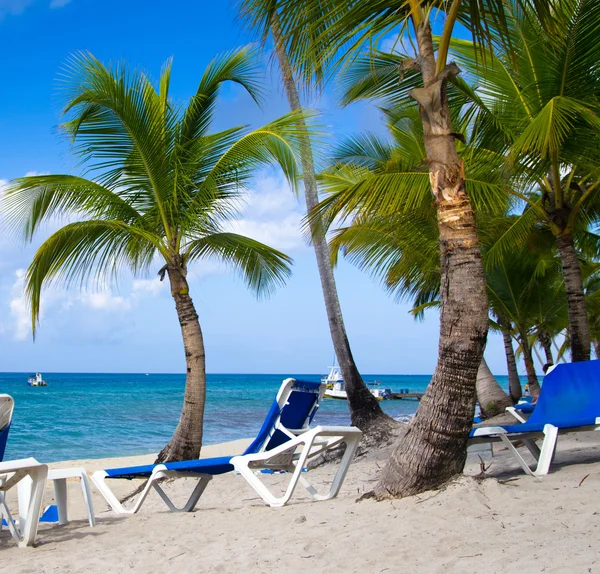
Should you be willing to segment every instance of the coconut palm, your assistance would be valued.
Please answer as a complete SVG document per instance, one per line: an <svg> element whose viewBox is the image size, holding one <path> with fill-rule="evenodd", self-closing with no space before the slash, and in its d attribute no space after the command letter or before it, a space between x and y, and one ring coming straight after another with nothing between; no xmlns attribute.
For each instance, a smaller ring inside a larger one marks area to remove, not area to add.
<svg viewBox="0 0 600 574"><path fill-rule="evenodd" d="M464 167L457 153L454 137L460 137L452 125L447 94L448 82L461 72L457 66L448 62L448 50L455 25L459 21L468 26L480 47L493 40L488 33L495 23L501 32L505 26L505 8L523 0L423 0L356 2L345 0L272 0L260 14L268 23L276 10L280 20L283 41L293 66L306 82L327 80L362 51L370 47L386 34L413 30L414 50L393 73L405 96L409 95L418 102L423 129L429 179L439 223L442 290L439 355L435 372L408 432L398 444L375 490L376 497L405 496L438 486L463 470L475 398L475 382L487 334L488 314L484 276L472 205L465 189ZM435 49L431 27L433 17L445 17L443 32ZM549 4L541 0L527 0L534 3L546 18ZM494 35L501 42L504 35Z"/></svg>
<svg viewBox="0 0 600 574"><path fill-rule="evenodd" d="M600 172L598 166L600 143L600 45L597 41L600 30L600 3L593 0L561 0L551 4L551 25L543 26L534 16L532 8L516 9L508 15L507 38L511 42L498 45L496 53L488 58L484 70L476 50L470 42L453 40L451 50L460 67L477 79L477 87L471 95L479 107L474 128L482 145L506 153L512 176L521 179L520 197L531 206L526 217L515 221L514 227L507 231L506 240L498 242L496 250L509 251L519 239L523 239L537 222L543 222L555 236L562 263L565 286L569 304L569 327L572 361L590 360L590 336L584 299L583 280L579 261L576 228L600 217ZM536 193L526 193L536 187Z"/></svg>
<svg viewBox="0 0 600 574"><path fill-rule="evenodd" d="M137 274L159 267L161 280L167 276L181 328L186 364L186 382L182 414L171 441L159 455L159 461L198 458L201 446L206 388L205 351L201 328L191 296L187 277L189 266L206 258L216 258L237 270L250 288L259 294L267 294L289 275L289 257L252 239L228 231L227 226L256 167L278 164L292 184L297 178L295 154L297 147L299 113L290 114L254 131L236 127L211 134L210 129L220 87L227 80L243 86L254 99L260 98L255 52L245 47L214 59L205 70L197 90L185 108L170 99L171 61L166 63L156 86L144 73L130 69L125 65L106 66L86 52L69 61L61 91L66 97L64 130L73 141L75 152L86 169L84 175L40 175L13 180L6 194L3 207L9 221L30 240L42 223L56 216L73 219L45 240L36 253L26 273L26 292L31 304L33 327L38 323L42 290L48 283L79 284L95 281L103 284L127 271Z"/></svg>
<svg viewBox="0 0 600 574"><path fill-rule="evenodd" d="M368 389L361 376L354 360L346 331L334 276L330 261L330 254L322 222L317 218L312 218L309 223L322 289L333 345L342 373L347 393L352 423L373 438L384 439L390 432L394 420L384 414L378 402ZM271 0L241 0L240 5L240 13L248 25L263 38L271 34L286 96L291 110L296 111L301 109L300 93L291 67L282 36L280 21L276 9L268 20L260 17L268 7ZM300 157L302 168L304 187L304 194L307 211L314 210L319 201L318 189L310 140L307 135L301 135L300 140Z"/></svg>

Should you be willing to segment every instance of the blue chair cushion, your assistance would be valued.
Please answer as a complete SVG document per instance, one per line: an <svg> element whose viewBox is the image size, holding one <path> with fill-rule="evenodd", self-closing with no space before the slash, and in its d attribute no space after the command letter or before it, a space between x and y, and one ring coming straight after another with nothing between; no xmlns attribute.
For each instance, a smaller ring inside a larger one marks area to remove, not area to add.
<svg viewBox="0 0 600 574"><path fill-rule="evenodd" d="M176 462L165 463L164 466L169 470L183 471L192 473L218 475L233 471L234 467L230 463L231 457L214 457L214 458L191 460ZM110 469L105 470L109 478L121 478L128 479L149 477L154 469L157 465L151 464L147 465Z"/></svg>

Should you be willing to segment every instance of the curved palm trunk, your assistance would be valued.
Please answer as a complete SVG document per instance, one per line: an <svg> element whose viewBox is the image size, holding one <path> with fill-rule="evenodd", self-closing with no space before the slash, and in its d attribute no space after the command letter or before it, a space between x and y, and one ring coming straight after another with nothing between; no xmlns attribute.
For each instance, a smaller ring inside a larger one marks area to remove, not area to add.
<svg viewBox="0 0 600 574"><path fill-rule="evenodd" d="M352 424L368 433L375 431L374 427L388 427L393 420L383 413L379 404L367 388L355 364L346 332L330 258L330 251L322 225L315 219L311 219L310 227L333 345L342 373L348 398ZM278 17L274 15L272 21L272 31L278 61L289 106L292 111L301 110L301 103L282 39ZM299 136L306 206L309 214L319 203L317 184L311 147L307 136ZM377 431L382 432L382 428Z"/></svg>
<svg viewBox="0 0 600 574"><path fill-rule="evenodd" d="M577 253L575 249L572 235L568 234L557 235L557 244L562 264L565 288L567 297L569 328L571 347L571 354L572 362L585 361L590 360L590 332L585 303L584 291L581 270Z"/></svg>
<svg viewBox="0 0 600 574"><path fill-rule="evenodd" d="M535 396L539 395L540 387L535 370L535 366L531 349L526 332L520 329L520 335L519 337L523 353L523 357L526 369L528 385L531 395Z"/></svg>
<svg viewBox="0 0 600 574"><path fill-rule="evenodd" d="M170 282L171 292L174 299L182 334L186 361L186 382L182 412L178 424L171 440L158 455L157 462L175 461L193 459L199 457L202 444L203 432L203 422L206 394L206 383L205 352L203 338L197 314L191 298L184 268L168 266L167 270Z"/></svg>
<svg viewBox="0 0 600 574"><path fill-rule="evenodd" d="M512 338L510 334L507 330L502 330L503 339L507 363L507 370L509 381L509 390L511 398L515 405L522 396L522 389L517 367L516 360L512 343ZM510 327L508 323L500 322L501 327Z"/></svg>
<svg viewBox="0 0 600 574"><path fill-rule="evenodd" d="M446 91L446 78L459 70L451 65L440 76L436 75L433 43L429 22L425 20L417 29L417 41L420 54L418 60L425 87L413 90L410 94L419 102L433 194L435 198L440 236L441 271L441 307L438 361L433 377L420 403L418 410L405 435L398 443L375 489L375 496L379 498L408 496L439 486L462 471L465 463L468 436L472 427L476 396L475 383L486 340L488 325L488 300L479 244L472 207L466 193L463 164L456 153Z"/></svg>
<svg viewBox="0 0 600 574"><path fill-rule="evenodd" d="M511 398L503 391L498 382L490 370L484 357L480 365L477 375L476 388L477 397L483 419L495 416L504 412L506 408L513 405Z"/></svg>
<svg viewBox="0 0 600 574"><path fill-rule="evenodd" d="M543 349L545 354L546 364L554 364L554 361L552 353L552 346L551 348L552 341L550 336L544 329L539 329L538 334L538 338L541 345Z"/></svg>

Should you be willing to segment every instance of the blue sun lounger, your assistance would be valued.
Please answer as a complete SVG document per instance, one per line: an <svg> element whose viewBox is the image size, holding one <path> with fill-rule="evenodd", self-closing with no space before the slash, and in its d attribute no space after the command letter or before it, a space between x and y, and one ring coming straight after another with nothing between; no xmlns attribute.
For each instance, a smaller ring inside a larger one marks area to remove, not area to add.
<svg viewBox="0 0 600 574"><path fill-rule="evenodd" d="M525 472L532 475L539 476L547 474L554 457L558 435L570 432L600 430L600 360L557 365L544 379L543 390L540 394L532 414L525 422L512 425L473 428L470 443L502 441L514 455ZM533 471L512 442L521 440L537 460L537 466ZM533 442L537 438L543 438L541 449Z"/></svg>
<svg viewBox="0 0 600 574"><path fill-rule="evenodd" d="M150 490L154 488L171 511L187 512L193 510L208 483L214 476L234 471L238 471L270 507L282 506L287 503L299 482L304 486L315 500L326 500L334 497L338 494L363 432L354 427L317 426L311 429L310 424L325 392L325 384L286 379L280 389L257 436L241 456L222 457L102 470L93 473L92 480L113 510L119 514L134 514L139 510ZM321 494L301 475L308 459L344 443L346 448L338 469L326 494ZM162 478L190 477L199 479L184 508L176 508L159 484ZM133 505L126 509L105 482L109 479L131 479L147 478L148 482ZM264 469L269 470L291 471L292 476L284 495L279 497L270 492L256 472Z"/></svg>

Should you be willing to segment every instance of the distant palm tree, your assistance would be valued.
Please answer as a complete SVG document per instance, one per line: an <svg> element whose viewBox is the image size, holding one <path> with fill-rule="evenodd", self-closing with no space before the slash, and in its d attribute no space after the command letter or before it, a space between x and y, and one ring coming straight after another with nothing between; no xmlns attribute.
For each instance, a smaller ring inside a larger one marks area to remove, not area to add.
<svg viewBox="0 0 600 574"><path fill-rule="evenodd" d="M189 292L187 277L189 265L212 256L234 267L257 294L266 294L288 276L290 260L286 255L252 239L227 231L227 225L251 176L259 166L279 164L292 184L298 179L296 159L299 113L290 114L254 131L236 127L213 133L209 132L220 86L227 80L242 85L255 100L260 96L255 51L244 47L214 59L206 69L197 90L185 108L173 102L169 96L171 61L165 64L157 88L145 74L122 65L106 67L89 53L77 55L68 65L62 91L66 98L64 113L71 117L61 126L70 137L90 179L73 175L41 175L16 179L10 185L4 200L4 211L12 225L23 230L29 240L44 221L55 216L69 216L75 219L51 235L40 247L26 273L26 291L31 303L34 333L39 318L42 287L51 282L73 283L102 282L115 278L124 270L137 274L158 266L161 279L168 277L182 333L186 364L186 382L182 413L171 441L159 454L159 460L178 460L198 457L201 449L206 388L205 351L199 320Z"/></svg>
<svg viewBox="0 0 600 574"><path fill-rule="evenodd" d="M352 423L376 440L385 439L389 434L394 423L392 418L384 414L378 402L365 384L355 363L344 323L339 297L331 263L329 250L322 222L317 218L312 218L309 223L330 331L334 349L341 369L347 393ZM263 37L271 34L286 96L291 110L301 110L301 103L299 90L291 67L282 36L278 14L275 10L269 20L262 17L271 0L240 0L240 14L256 32ZM307 134L300 138L300 154L305 202L309 212L317 206L319 197L313 154L310 139Z"/></svg>

